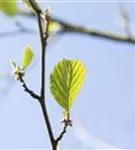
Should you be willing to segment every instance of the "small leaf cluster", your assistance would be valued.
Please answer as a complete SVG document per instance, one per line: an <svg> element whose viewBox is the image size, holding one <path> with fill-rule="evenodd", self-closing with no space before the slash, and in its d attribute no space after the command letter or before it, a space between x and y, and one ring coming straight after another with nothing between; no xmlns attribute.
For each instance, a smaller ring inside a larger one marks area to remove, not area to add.
<svg viewBox="0 0 135 150"><path fill-rule="evenodd" d="M62 121L66 121L71 125L72 123L70 119L70 110L76 97L80 90L84 81L86 73L86 69L82 62L80 61L75 59L71 60L68 59L64 59L60 61L54 66L52 73L51 71L50 76L50 90L54 98L58 104L62 107L63 111L63 116L64 120ZM21 66L17 65L12 59L11 64L14 70L13 73L14 75L16 80L20 80L24 75L24 73L25 69L29 66L34 56L34 54L32 49L29 45L24 48L24 52L22 60Z"/></svg>
<svg viewBox="0 0 135 150"><path fill-rule="evenodd" d="M15 77L16 80L20 80L24 75L24 73L25 69L29 66L34 56L34 54L31 47L30 46L26 46L24 49L24 54L23 55L22 62L21 66L17 65L15 61L11 60L10 62L12 67L13 67L13 73Z"/></svg>
<svg viewBox="0 0 135 150"><path fill-rule="evenodd" d="M70 119L70 111L75 99L81 88L85 78L86 73L86 69L82 62L78 60L74 59L72 60L68 59L64 59L60 61L54 66L53 70L50 75L50 90L54 98L59 105L63 110L63 114L64 122L68 123L68 125L72 125L72 123ZM17 65L15 61L11 60L11 64L13 68L13 73L15 77L16 80L20 80L23 78L25 70L30 64L34 56L33 49L29 46L24 47L24 52L21 65ZM10 2L5 0L0 0L0 10L4 13L9 16L14 16L16 15L18 10L16 2L16 0L10 0ZM53 21L49 22L48 30L49 36L50 34L50 33L54 32L56 28L59 28L60 26L59 24ZM34 11L33 9L35 8L40 11L39 5L37 4L35 0L33 0L33 5L27 0L23 0L23 1L28 7ZM46 27L46 23L47 21L44 13L41 13L42 26L43 30L44 31Z"/></svg>

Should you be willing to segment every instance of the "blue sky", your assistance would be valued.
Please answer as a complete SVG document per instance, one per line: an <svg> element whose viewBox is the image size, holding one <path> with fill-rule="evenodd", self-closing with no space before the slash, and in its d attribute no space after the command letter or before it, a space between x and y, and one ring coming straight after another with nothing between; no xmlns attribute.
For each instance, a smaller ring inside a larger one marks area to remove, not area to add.
<svg viewBox="0 0 135 150"><path fill-rule="evenodd" d="M54 65L60 60L64 58L76 58L82 61L85 65L87 69L86 79L82 89L76 99L72 110L71 117L73 121L73 128L69 128L67 133L61 143L61 147L70 149L93 148L113 148L126 149L130 148L134 149L135 145L134 141L135 137L135 61L135 46L133 45L109 41L77 34L67 34L48 45L47 56L47 66L46 81L47 79L46 89L47 107L52 124L56 136L60 132L61 126L60 122L62 115L62 110L56 103L50 93L49 88L49 75ZM11 91L0 97L0 148L11 148L15 149L20 148L32 149L49 148L50 145L41 110L39 104L26 93L23 90L19 83L1 81L0 87L1 91L6 84ZM123 29L118 27L117 22L119 17L118 12L118 3L88 2L90 3L73 3L69 2L63 3L48 3L42 2L40 6L44 9L51 5L52 14L60 18L77 25L81 25L90 28L107 31L114 33L125 34ZM1 50L0 63L0 72L13 74L9 63L10 59L15 59L19 64L21 60L23 49L28 44L33 47L35 55L35 59L30 70L28 68L25 79L30 88L39 93L39 78L40 76L39 69L40 61L38 33L34 35L23 34L19 36L3 38L0 39ZM15 28L13 21L2 14L0 14L1 27L0 32L11 30ZM24 25L37 30L36 21L30 19L17 16L14 20L20 20ZM135 19L133 3L126 3L130 15L133 23Z"/></svg>

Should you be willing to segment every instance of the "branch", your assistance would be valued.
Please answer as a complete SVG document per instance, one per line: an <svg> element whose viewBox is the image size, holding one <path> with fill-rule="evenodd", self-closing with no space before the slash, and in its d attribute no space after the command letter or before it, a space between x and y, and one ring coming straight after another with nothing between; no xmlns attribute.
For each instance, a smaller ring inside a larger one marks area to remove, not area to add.
<svg viewBox="0 0 135 150"><path fill-rule="evenodd" d="M79 34L86 35L90 37L94 37L108 40L116 42L130 43L135 44L135 38L131 38L126 36L122 36L118 34L114 34L109 32L101 31L99 31L95 29L89 29L84 27L73 25L64 21L60 20L61 19L52 18L52 21L56 21L58 23L62 26L62 29L61 33L74 33Z"/></svg>
<svg viewBox="0 0 135 150"><path fill-rule="evenodd" d="M34 92L28 88L23 78L20 78L19 82L20 81L21 82L24 89L24 91L26 91L29 95L35 99L38 99L36 100L40 101L40 95L39 97L36 93L35 95L35 92Z"/></svg>
<svg viewBox="0 0 135 150"><path fill-rule="evenodd" d="M77 26L60 19L59 19L55 17L51 17L51 21L54 21L60 24L62 28L61 34L62 33L74 33L79 34L86 35L90 37L94 37L108 40L116 42L120 42L132 44L135 44L135 38L131 37L124 36L114 33L116 34L112 33L103 31L100 31L96 29L91 29L80 26ZM18 14L23 16L30 17L34 18L36 16L32 13L27 11L20 10L19 9Z"/></svg>
<svg viewBox="0 0 135 150"><path fill-rule="evenodd" d="M35 30L34 30L30 28L25 27L21 22L17 21L15 21L15 25L18 29L19 31L20 29L20 33L21 32L24 33L22 32L29 33L35 33Z"/></svg>
<svg viewBox="0 0 135 150"><path fill-rule="evenodd" d="M23 34L34 34L34 32L31 32L27 30L28 31L23 32L18 30L13 30L15 31L11 31L7 32L9 31L0 33L0 38L4 38L16 36Z"/></svg>
<svg viewBox="0 0 135 150"><path fill-rule="evenodd" d="M63 128L63 129L59 135L56 140L56 143L58 143L63 137L66 132L68 125L68 123L66 122L64 122L65 124Z"/></svg>
<svg viewBox="0 0 135 150"><path fill-rule="evenodd" d="M49 22L48 17L47 19L48 14L45 15L46 18L45 18L47 22L46 29L46 33L44 38L44 33L42 27L41 16L42 12L39 7L38 8L34 0L29 0L30 3L34 11L35 11L38 23L39 31L40 38L41 48L41 100L40 102L43 114L47 127L50 140L52 147L53 149L55 146L55 142L52 130L51 125L47 111L45 103L45 56L47 43L48 35L48 30Z"/></svg>

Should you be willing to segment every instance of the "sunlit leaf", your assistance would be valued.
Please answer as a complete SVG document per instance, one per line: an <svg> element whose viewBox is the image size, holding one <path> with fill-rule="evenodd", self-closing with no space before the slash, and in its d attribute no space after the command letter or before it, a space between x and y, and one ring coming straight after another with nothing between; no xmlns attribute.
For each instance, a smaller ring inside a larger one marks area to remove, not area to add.
<svg viewBox="0 0 135 150"><path fill-rule="evenodd" d="M0 0L0 10L4 13L9 16L15 16L17 13L17 5L16 0Z"/></svg>
<svg viewBox="0 0 135 150"><path fill-rule="evenodd" d="M86 72L86 69L82 63L78 60L70 60L64 59L58 63L54 68L52 73L50 75L50 89L53 96L59 105L68 113L75 99L75 98L80 90L81 87L84 81L85 76Z"/></svg>
<svg viewBox="0 0 135 150"><path fill-rule="evenodd" d="M55 31L59 28L60 28L60 25L57 23L53 21L52 20L49 24L49 33L51 33Z"/></svg>
<svg viewBox="0 0 135 150"><path fill-rule="evenodd" d="M24 50L24 54L23 55L21 69L23 70L27 68L31 62L34 56L32 49L30 46L26 46Z"/></svg>

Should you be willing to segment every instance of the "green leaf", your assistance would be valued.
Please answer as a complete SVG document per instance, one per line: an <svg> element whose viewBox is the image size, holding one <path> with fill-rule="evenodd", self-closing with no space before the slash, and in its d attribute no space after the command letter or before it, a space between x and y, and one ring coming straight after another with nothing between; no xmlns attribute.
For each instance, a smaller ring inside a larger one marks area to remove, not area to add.
<svg viewBox="0 0 135 150"><path fill-rule="evenodd" d="M75 99L75 98L80 90L81 87L84 81L85 76L86 72L86 69L82 63L78 60L70 60L64 59L58 63L54 68L51 74L50 75L50 89L53 96L59 105L68 113Z"/></svg>
<svg viewBox="0 0 135 150"><path fill-rule="evenodd" d="M56 23L58 22L50 21L49 26L49 33L51 33L58 29L59 27L60 29L60 24Z"/></svg>
<svg viewBox="0 0 135 150"><path fill-rule="evenodd" d="M21 71L19 65L17 65L15 61L11 60L10 63L13 69L13 72L20 72Z"/></svg>
<svg viewBox="0 0 135 150"><path fill-rule="evenodd" d="M6 15L11 16L15 16L17 13L17 5L16 0L0 0L0 10L6 14Z"/></svg>
<svg viewBox="0 0 135 150"><path fill-rule="evenodd" d="M30 46L26 46L24 50L23 59L22 57L22 62L21 69L24 70L28 67L32 60L34 56L32 49Z"/></svg>

